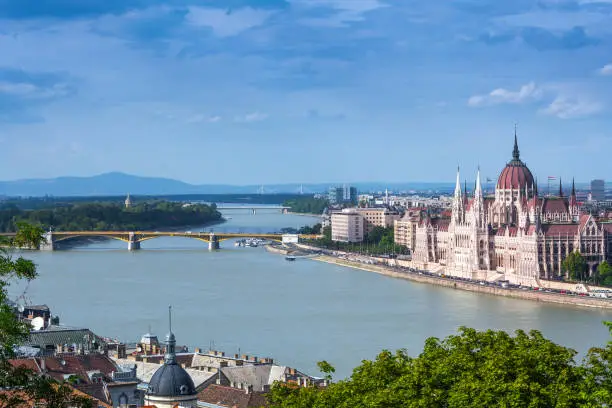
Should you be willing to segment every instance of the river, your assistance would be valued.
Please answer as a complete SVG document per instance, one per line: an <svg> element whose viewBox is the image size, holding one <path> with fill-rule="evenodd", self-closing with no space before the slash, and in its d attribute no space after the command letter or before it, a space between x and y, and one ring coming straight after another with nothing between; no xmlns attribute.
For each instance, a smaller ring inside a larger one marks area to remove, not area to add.
<svg viewBox="0 0 612 408"><path fill-rule="evenodd" d="M274 358L278 362L317 376L316 361L326 360L336 367L336 378L346 377L361 360L374 358L381 349L406 348L411 356L421 352L425 338L432 336L443 337L453 333L462 325L483 329L536 329L542 331L546 337L584 353L591 346L602 345L610 338L601 321L612 320L612 312L577 308L471 293L386 277L371 273L304 259L291 262L262 248L239 248L227 241L221 243L221 250L209 252L205 243L190 238L155 238L142 243L142 250L128 253L125 242L107 241L63 251L26 253L38 264L40 276L28 286L27 295L33 303L45 303L60 317L63 324L88 327L100 335L119 338L124 341L137 341L149 328L162 338L167 330L167 307L172 304L174 312L173 328L179 344L221 350L229 354L238 353ZM203 228L216 231L265 232L277 231L283 227L296 227L317 222L316 218L260 209L255 216L246 211L226 211L223 216L232 217L226 223ZM14 296L23 290L24 284L10 286L10 293Z"/></svg>

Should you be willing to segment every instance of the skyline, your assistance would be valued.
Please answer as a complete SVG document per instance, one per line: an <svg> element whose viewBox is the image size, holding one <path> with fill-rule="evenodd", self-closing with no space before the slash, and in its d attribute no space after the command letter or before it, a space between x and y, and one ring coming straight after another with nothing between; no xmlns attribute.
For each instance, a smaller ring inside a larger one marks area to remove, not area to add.
<svg viewBox="0 0 612 408"><path fill-rule="evenodd" d="M453 181L458 163L463 175L475 175L477 167L494 179L511 157L515 122L522 158L543 181L549 174L582 181L607 177L606 148L612 140L609 107L612 100L612 28L605 22L612 16L612 1L562 0L519 1L508 4L464 0L442 5L376 0L165 1L93 1L83 4L54 0L41 7L33 1L8 0L0 3L0 118L0 180L70 176L87 176L115 171L144 176L173 178L193 184L249 184L374 182Z"/></svg>

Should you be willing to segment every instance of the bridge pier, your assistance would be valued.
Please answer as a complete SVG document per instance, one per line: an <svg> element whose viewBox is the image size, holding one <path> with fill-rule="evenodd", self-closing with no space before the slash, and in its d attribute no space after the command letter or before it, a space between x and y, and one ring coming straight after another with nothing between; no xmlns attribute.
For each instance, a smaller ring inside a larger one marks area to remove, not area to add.
<svg viewBox="0 0 612 408"><path fill-rule="evenodd" d="M139 242L134 234L134 232L130 232L129 234L128 243L128 249L129 251L138 250L141 248L140 242Z"/></svg>
<svg viewBox="0 0 612 408"><path fill-rule="evenodd" d="M39 250L44 251L54 251L55 247L54 244L54 240L52 231L49 231L43 235L43 239L40 244L39 249Z"/></svg>
<svg viewBox="0 0 612 408"><path fill-rule="evenodd" d="M217 237L214 233L211 233L209 237L209 241L208 246L209 250L216 250L220 249L220 244Z"/></svg>

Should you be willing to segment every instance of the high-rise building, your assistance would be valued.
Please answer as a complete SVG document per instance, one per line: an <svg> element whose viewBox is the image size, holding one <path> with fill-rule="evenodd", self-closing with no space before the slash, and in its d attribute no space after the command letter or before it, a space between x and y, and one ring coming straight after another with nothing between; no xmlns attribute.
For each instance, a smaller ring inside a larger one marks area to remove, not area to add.
<svg viewBox="0 0 612 408"><path fill-rule="evenodd" d="M594 201L603 201L605 198L605 192L604 187L605 183L604 180L600 179L596 179L591 181L591 199Z"/></svg>
<svg viewBox="0 0 612 408"><path fill-rule="evenodd" d="M345 185L341 187L333 187L329 188L328 199L331 205L349 204L357 204L358 195L356 187Z"/></svg>

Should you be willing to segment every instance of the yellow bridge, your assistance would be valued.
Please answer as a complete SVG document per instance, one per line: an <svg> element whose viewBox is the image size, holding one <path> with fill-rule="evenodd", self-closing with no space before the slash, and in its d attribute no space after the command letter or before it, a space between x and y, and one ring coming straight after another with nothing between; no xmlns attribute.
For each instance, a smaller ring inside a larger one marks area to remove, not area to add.
<svg viewBox="0 0 612 408"><path fill-rule="evenodd" d="M174 231L170 232L156 231L54 231L45 233L45 239L40 249L45 250L55 250L55 243L71 239L87 237L99 237L118 240L128 243L128 249L133 250L140 249L140 243L149 240L162 237L177 237L194 239L208 243L209 249L218 249L220 242L232 239L241 239L254 238L285 243L289 243L298 242L299 239L314 239L320 237L319 235L303 234L261 233L240 233L188 232L182 232ZM2 233L0 236L14 236L14 233Z"/></svg>

